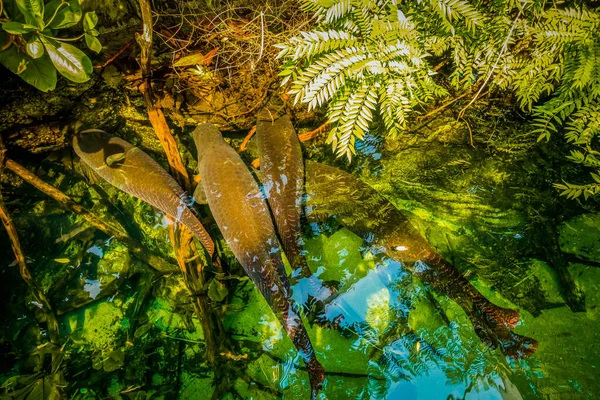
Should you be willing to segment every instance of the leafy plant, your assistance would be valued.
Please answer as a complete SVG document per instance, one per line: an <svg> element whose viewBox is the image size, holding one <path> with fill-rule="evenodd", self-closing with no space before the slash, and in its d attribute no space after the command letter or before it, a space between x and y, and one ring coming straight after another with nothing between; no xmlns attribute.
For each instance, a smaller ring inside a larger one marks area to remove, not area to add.
<svg viewBox="0 0 600 400"><path fill-rule="evenodd" d="M295 95L295 100L309 104L309 109L329 103L329 121L335 124L328 138L338 156L345 156L350 160L354 151L355 140L363 138L373 119L373 112L380 112L389 132L394 135L405 128L407 116L416 105L446 94L446 90L432 80L433 72L425 59L428 55L423 46L423 38L412 22L393 3L357 0L336 2L304 0L305 6L316 14L323 23L322 29L303 33L278 46L281 50L278 57L287 59L282 75L285 83L291 78L292 82L290 93Z"/></svg>
<svg viewBox="0 0 600 400"><path fill-rule="evenodd" d="M596 104L592 106L585 106L580 108L570 116L570 121L565 125L566 137L569 142L579 146L580 150L573 150L568 158L574 162L592 168L596 171L591 173L593 183L580 185L568 183L553 185L558 189L562 190L562 194L570 198L576 198L583 195L586 200L591 196L600 193L600 152L594 149L593 144L600 136L600 105Z"/></svg>
<svg viewBox="0 0 600 400"><path fill-rule="evenodd" d="M78 0L52 0L46 3L42 0L10 0L5 3L5 13L10 19L2 24L2 31L0 31L0 63L27 82L42 91L47 91L55 88L57 80L57 71L71 81L80 83L89 80L92 69L91 61L81 50L69 43L84 38L88 48L96 52L101 51L101 45L97 37L99 33L95 28L98 20L95 12L87 12L83 18L84 35L73 38L57 37L57 31L74 26L82 19L82 10Z"/></svg>
<svg viewBox="0 0 600 400"><path fill-rule="evenodd" d="M476 86L515 93L521 108L532 113L534 130L541 141L560 131L566 134L568 140L582 149L573 151L569 159L597 169L597 154L591 139L585 143L573 137L589 137L591 114L597 112L600 89L600 13L575 1L550 3L533 0L439 0L404 2L396 0L302 0L305 9L314 13L318 25L312 31L304 32L280 45L279 57L285 60L281 74L284 84L291 82L290 93L295 95L295 101L307 103L309 108L327 105L329 122L334 126L328 138L338 156L352 157L355 139L361 139L372 126L374 115L381 115L388 134L396 135L406 128L408 118L433 99L446 95L443 84L464 90ZM573 198L583 193L586 197L600 192L594 172L595 185L556 185ZM436 80L430 63L431 59L449 72L448 81Z"/></svg>

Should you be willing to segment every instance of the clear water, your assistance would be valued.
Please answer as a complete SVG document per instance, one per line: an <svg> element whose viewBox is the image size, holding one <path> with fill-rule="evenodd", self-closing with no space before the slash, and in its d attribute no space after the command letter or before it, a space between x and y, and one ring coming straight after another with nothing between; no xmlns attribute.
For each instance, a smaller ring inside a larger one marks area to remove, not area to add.
<svg viewBox="0 0 600 400"><path fill-rule="evenodd" d="M331 158L326 147L307 145L305 156L344 168L373 187L407 215L422 236L458 268L485 297L498 306L520 310L520 320L512 332L535 339L540 344L533 356L512 358L482 342L465 310L452 299L452 293L435 291L395 259L377 256L352 231L334 224L307 227L304 248L314 277L297 280L292 297L306 308L305 325L327 375L321 398L338 399L553 399L594 398L599 391L600 269L585 261L600 262L600 214L597 206L559 199L551 186L560 164L520 126L506 122L492 141L482 138L475 149L466 144L451 121L445 121L412 141L384 142L371 137L359 144L357 161L349 167ZM263 298L224 245L219 243L230 269L215 283L207 282L208 301L221 316L228 341L217 372L206 363L205 335L195 313L194 302L180 273L159 274L132 254L127 246L93 228L27 184L5 178L2 193L18 231L29 269L58 314L61 348L48 347L48 331L37 303L20 277L5 232L0 232L0 398L43 399L58 393L69 399L208 399L226 376L226 399L309 399L308 377L303 362ZM62 150L36 159L22 158L20 162L102 218L119 220L148 249L172 258L166 218L161 213L106 184L90 185L71 161L70 151ZM314 309L315 298L327 299L318 287L336 282L336 298L324 309ZM163 162L153 137L129 135L129 139ZM186 161L192 170L194 159L184 151ZM318 324L318 320L336 321L332 326ZM192 143L183 137L182 148Z"/></svg>

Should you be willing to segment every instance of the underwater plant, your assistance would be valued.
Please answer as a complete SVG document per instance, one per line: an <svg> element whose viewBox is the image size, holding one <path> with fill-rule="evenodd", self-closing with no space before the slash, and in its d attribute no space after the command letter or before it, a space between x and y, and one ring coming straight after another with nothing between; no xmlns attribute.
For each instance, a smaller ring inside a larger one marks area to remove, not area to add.
<svg viewBox="0 0 600 400"><path fill-rule="evenodd" d="M83 38L88 48L97 53L103 48L97 37L99 33L96 27L98 18L94 11L83 14L79 0L53 0L47 3L42 0L6 0L3 11L9 18L0 20L3 21L0 32L0 63L31 85L44 92L56 88L57 72L73 82L80 83L88 81L92 72L92 63L86 54L75 46L69 43ZM84 34L74 38L58 36L58 31L75 26L83 17Z"/></svg>

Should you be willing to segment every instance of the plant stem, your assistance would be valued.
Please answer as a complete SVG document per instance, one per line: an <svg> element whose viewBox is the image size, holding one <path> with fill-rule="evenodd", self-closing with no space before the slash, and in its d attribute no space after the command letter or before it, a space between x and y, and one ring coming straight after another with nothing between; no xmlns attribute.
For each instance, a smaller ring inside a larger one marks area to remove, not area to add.
<svg viewBox="0 0 600 400"><path fill-rule="evenodd" d="M46 27L50 25L54 20L58 13L58 12L62 6L67 4L68 3L63 1L64 2L60 2L62 3L58 5L52 17L49 22L45 24Z"/></svg>
<svg viewBox="0 0 600 400"><path fill-rule="evenodd" d="M42 35L56 40L62 42L71 42L80 40L85 36L85 32L84 34L81 34L81 35L74 38L64 38L52 37L44 35Z"/></svg>

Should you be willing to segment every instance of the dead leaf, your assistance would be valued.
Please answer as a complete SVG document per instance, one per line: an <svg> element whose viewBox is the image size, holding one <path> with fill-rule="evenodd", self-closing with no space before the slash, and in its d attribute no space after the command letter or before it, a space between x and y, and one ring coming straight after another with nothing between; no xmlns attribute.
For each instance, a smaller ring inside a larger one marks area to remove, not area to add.
<svg viewBox="0 0 600 400"><path fill-rule="evenodd" d="M219 49L218 47L212 50L204 55L200 52L190 54L179 59L172 65L175 67L187 67L197 65L209 65L213 58L216 54Z"/></svg>

